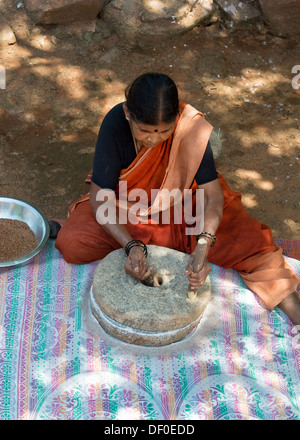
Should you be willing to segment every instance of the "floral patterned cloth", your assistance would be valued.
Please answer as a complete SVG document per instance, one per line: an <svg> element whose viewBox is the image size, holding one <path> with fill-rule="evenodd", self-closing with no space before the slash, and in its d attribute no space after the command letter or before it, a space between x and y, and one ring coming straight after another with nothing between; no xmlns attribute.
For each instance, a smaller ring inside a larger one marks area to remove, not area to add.
<svg viewBox="0 0 300 440"><path fill-rule="evenodd" d="M213 296L198 327L182 341L163 348L138 347L123 343L105 334L89 312L89 292L97 262L87 265L72 265L65 263L53 243L51 239L43 251L26 265L0 269L0 419L31 419L61 420L66 419L139 420L260 419L265 420L300 419L300 339L288 318L277 307L272 311L266 310L259 298L249 290L235 271L213 266L211 275ZM293 243L281 240L280 244L297 257ZM300 273L300 261L286 257L296 272Z"/></svg>

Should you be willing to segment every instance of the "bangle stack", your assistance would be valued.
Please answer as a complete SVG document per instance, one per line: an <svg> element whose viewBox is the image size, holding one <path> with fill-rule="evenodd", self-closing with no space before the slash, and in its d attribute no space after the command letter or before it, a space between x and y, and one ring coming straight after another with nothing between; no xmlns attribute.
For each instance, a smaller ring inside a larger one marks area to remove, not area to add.
<svg viewBox="0 0 300 440"><path fill-rule="evenodd" d="M143 242L143 241L137 239L133 239L126 244L125 248L125 252L128 257L130 251L133 247L138 246L143 248L143 251L146 257L147 257L148 253L147 251L147 247Z"/></svg>
<svg viewBox="0 0 300 440"><path fill-rule="evenodd" d="M196 236L196 240L198 241L200 237L205 237L210 239L211 240L211 244L210 247L214 247L216 244L216 238L217 240L216 236L208 232L202 232Z"/></svg>

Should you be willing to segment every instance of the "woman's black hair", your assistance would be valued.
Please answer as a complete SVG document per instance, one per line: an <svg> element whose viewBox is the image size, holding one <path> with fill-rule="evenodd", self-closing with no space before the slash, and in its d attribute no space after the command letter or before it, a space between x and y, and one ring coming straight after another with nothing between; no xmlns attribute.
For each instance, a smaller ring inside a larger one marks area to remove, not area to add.
<svg viewBox="0 0 300 440"><path fill-rule="evenodd" d="M166 123L174 122L179 111L178 91L176 85L172 79L165 74L157 73L146 73L136 78L130 86L128 86L125 92L126 100L126 105L132 119L136 122L151 125L156 125L161 122Z"/></svg>

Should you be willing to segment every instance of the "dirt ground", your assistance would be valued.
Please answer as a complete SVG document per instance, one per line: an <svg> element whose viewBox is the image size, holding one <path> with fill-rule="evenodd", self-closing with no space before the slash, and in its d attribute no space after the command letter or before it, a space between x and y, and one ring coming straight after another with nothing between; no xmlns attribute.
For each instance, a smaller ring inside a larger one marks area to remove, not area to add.
<svg viewBox="0 0 300 440"><path fill-rule="evenodd" d="M152 39L151 44L140 41L128 42L118 38L99 18L96 25L68 27L57 26L35 27L22 7L12 6L5 11L7 20L16 35L17 43L0 49L0 63L6 70L6 89L0 91L0 194L21 198L35 204L50 218L66 218L68 204L90 190L84 179L92 167L94 150L100 124L107 111L115 104L124 100L124 89L138 74L149 71L160 71L169 74L178 84L181 98L203 112L216 130L214 149L218 171L222 173L233 188L243 194L243 202L250 215L271 226L275 237L299 239L299 135L300 126L299 103L300 91L292 88L292 67L300 64L300 45L297 41L276 37L269 33L264 26L249 26L238 29L226 28L217 23L210 26L198 27L182 36L163 41Z"/></svg>

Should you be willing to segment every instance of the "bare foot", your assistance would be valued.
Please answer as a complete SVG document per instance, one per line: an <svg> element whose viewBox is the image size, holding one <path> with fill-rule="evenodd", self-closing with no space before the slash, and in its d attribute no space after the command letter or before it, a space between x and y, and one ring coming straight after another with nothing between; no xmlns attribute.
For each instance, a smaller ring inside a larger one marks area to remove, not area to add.
<svg viewBox="0 0 300 440"><path fill-rule="evenodd" d="M294 292L288 296L282 301L278 305L278 306L290 319L295 325L300 325L300 302L299 295L295 292Z"/></svg>

